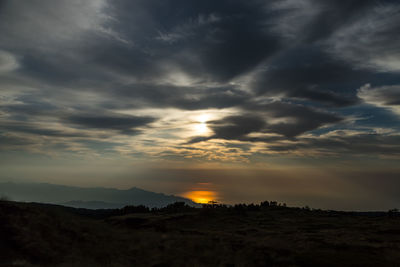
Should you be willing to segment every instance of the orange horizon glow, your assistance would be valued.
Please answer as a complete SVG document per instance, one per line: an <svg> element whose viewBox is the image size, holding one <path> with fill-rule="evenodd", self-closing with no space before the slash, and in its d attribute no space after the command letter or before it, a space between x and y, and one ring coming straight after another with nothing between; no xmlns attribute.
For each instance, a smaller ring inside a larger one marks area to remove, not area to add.
<svg viewBox="0 0 400 267"><path fill-rule="evenodd" d="M197 191L192 191L186 192L183 196L190 199L195 202L198 203L203 204L208 203L211 201L215 201L218 199L218 195L217 192L213 191L203 190L195 190Z"/></svg>

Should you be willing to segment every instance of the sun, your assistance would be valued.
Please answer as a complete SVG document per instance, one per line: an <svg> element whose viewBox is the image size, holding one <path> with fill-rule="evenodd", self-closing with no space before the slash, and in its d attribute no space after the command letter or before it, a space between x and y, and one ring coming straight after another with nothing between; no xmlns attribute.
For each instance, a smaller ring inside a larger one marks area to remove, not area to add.
<svg viewBox="0 0 400 267"><path fill-rule="evenodd" d="M207 126L207 121L208 121L210 116L207 114L200 114L196 119L196 121L194 127L197 134L204 134L208 132L209 130Z"/></svg>
<svg viewBox="0 0 400 267"><path fill-rule="evenodd" d="M196 133L199 134L203 134L207 132L208 130L206 123L197 123L195 126Z"/></svg>
<svg viewBox="0 0 400 267"><path fill-rule="evenodd" d="M211 201L215 201L218 197L217 198L217 194L215 191L203 190L198 190L194 191L190 191L183 195L186 197L192 200L197 203L203 203L201 204L207 203Z"/></svg>

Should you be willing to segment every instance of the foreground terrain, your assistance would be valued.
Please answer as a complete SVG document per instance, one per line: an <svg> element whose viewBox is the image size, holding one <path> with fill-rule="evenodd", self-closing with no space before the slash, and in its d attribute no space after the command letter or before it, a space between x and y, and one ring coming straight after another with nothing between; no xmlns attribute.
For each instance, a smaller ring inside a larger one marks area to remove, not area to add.
<svg viewBox="0 0 400 267"><path fill-rule="evenodd" d="M247 266L400 266L400 218L396 212L386 213L352 213L320 211L264 205L238 206L230 208L216 205L209 205L203 208L191 208L179 202L166 208L150 211L143 207L134 207L117 210L92 210L76 209L53 205L0 201L0 266Z"/></svg>

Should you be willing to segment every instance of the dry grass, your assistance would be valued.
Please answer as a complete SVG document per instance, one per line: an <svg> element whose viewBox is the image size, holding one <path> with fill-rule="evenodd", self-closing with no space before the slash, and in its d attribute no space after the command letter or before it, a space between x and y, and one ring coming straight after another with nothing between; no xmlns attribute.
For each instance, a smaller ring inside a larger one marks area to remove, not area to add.
<svg viewBox="0 0 400 267"><path fill-rule="evenodd" d="M287 208L269 208L256 211L237 211L233 209L197 209L174 213L158 212L109 217L104 219L94 219L74 214L73 210L51 205L28 204L4 201L0 203L0 247L1 251L0 266L187 266L400 266L400 218L395 216L366 216Z"/></svg>

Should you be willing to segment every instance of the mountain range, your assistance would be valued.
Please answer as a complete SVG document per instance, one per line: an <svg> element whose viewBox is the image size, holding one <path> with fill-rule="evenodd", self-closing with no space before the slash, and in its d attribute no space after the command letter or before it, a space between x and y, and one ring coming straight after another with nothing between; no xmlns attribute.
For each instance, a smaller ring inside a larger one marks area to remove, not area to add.
<svg viewBox="0 0 400 267"><path fill-rule="evenodd" d="M129 205L143 205L149 207L162 207L175 202L184 202L191 206L200 206L200 204L194 202L189 199L177 196L153 192L134 187L126 190L99 187L89 188L42 183L23 183L5 182L0 184L0 195L15 201L48 203L57 204L78 208L99 209L120 208Z"/></svg>

